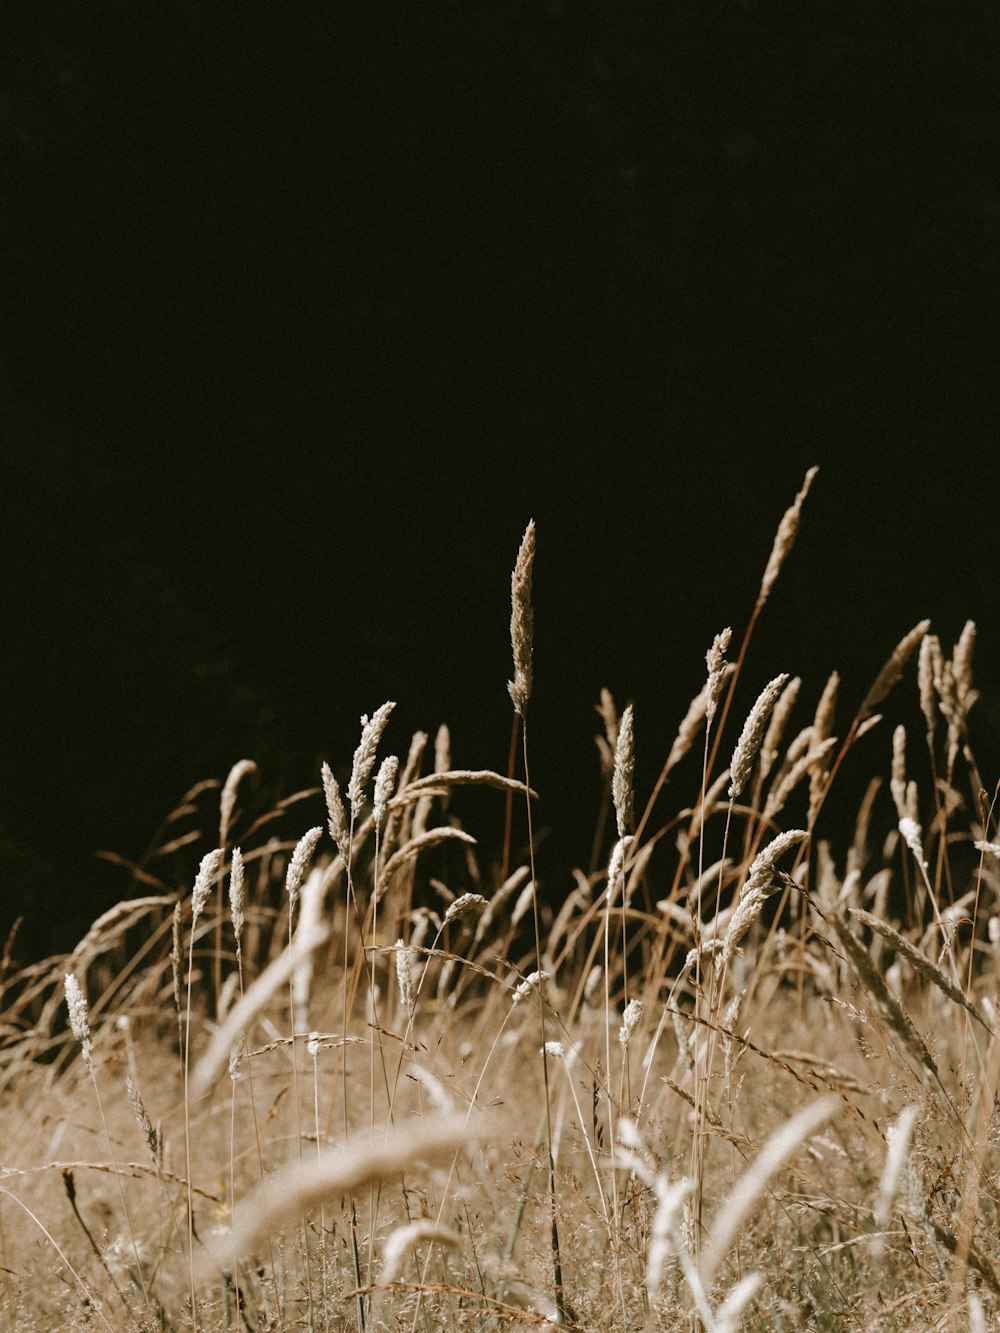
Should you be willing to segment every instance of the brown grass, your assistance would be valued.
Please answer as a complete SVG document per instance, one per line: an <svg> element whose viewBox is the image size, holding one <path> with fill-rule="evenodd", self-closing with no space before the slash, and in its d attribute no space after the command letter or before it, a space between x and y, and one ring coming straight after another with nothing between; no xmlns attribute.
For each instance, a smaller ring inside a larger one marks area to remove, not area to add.
<svg viewBox="0 0 1000 1333"><path fill-rule="evenodd" d="M391 704L364 719L345 804L333 776L271 810L254 810L248 760L219 782L193 789L164 826L161 849L135 871L135 895L100 917L72 955L5 974L0 1083L4 1132L0 1187L0 1326L15 1329L507 1329L521 1325L603 1330L981 1329L1000 1315L1000 1140L995 1131L1000 959L993 811L974 760L973 628L966 627L949 661L923 622L901 640L836 742L839 675L825 665L808 706L813 722L787 740L789 716L811 675L774 677L737 742L726 719L750 708L741 677L747 641L797 530L812 472L785 521L735 664L725 664L722 635L708 661L709 675L651 792L632 791L642 722L601 695L597 763L606 788L595 822L615 811L616 826L588 844L560 902L536 891L525 709L531 692L533 524L525 534L512 583L513 699L523 737L523 778L453 765L446 731L428 764L424 732L372 779ZM862 742L893 790L867 792L851 847L828 846L816 830L844 757ZM918 694L929 755L908 755L888 716L919 644ZM478 849L498 846L509 815L528 837L525 861L498 875ZM465 787L495 790L495 824L468 820ZM226 861L234 879L231 915L221 893ZM737 744L731 780L716 760ZM176 870L196 852L202 873ZM325 803L331 838L315 829Z"/></svg>

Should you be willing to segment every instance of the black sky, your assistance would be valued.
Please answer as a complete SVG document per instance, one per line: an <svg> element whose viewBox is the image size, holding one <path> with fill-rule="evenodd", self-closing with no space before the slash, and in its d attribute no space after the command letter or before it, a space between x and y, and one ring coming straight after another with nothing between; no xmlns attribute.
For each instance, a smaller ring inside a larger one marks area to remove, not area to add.
<svg viewBox="0 0 1000 1333"><path fill-rule="evenodd" d="M412 729L450 723L456 760L505 768L509 731L507 615L510 567L528 517L538 522L536 780L553 833L552 881L588 854L598 794L592 708L602 684L636 705L641 777L652 781L720 627L745 625L778 520L811 463L821 465L798 545L753 643L744 703L779 669L802 674L811 701L834 666L854 704L899 636L925 614L950 644L969 615L980 623L983 747L996 751L999 713L987 685L1000 660L996 585L996 294L1000 216L997 13L988 3L507 4L34 4L5 6L0 32L3 274L4 711L0 719L4 919L28 911L28 948L65 947L96 908L121 896L124 878L92 857L99 846L137 857L181 792L249 754L282 793L315 782L320 758L349 763L361 712L398 699L388 745L405 750Z"/></svg>

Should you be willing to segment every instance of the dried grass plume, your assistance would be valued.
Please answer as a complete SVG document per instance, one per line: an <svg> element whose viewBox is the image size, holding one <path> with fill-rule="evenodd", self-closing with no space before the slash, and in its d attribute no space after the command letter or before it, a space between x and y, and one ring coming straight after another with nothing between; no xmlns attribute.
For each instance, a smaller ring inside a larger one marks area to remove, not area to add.
<svg viewBox="0 0 1000 1333"><path fill-rule="evenodd" d="M514 679L508 683L508 691L518 714L523 717L532 689L533 639L532 577L535 546L535 525L532 519L528 524L520 546L511 581L511 600L512 606L510 627L514 669Z"/></svg>

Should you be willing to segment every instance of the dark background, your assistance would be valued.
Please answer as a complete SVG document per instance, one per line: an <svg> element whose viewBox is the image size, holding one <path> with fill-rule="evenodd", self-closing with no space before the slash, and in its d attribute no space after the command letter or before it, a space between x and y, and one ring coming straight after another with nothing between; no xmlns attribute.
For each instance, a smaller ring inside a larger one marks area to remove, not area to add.
<svg viewBox="0 0 1000 1333"><path fill-rule="evenodd" d="M778 520L812 462L821 465L798 543L754 639L737 711L780 669L804 675L803 725L832 667L844 674L841 728L899 636L927 614L949 648L968 615L980 622L977 746L987 782L997 777L997 460L996 288L1000 256L999 16L993 3L594 0L590 4L222 3L7 3L0 18L0 233L3 237L0 822L3 921L26 912L22 953L65 947L128 886L122 871L94 857L100 847L138 858L181 792L248 755L262 765L262 797L314 784L322 757L349 768L361 712L398 700L384 748L405 753L412 730L449 722L457 764L507 767L509 572L528 517L538 522L533 777L542 794L547 891L564 893L570 866L588 859L600 794L592 708L602 684L636 704L640 799L650 788L721 626L745 627ZM858 761L860 776L888 761L888 726ZM475 811L487 854L500 823L491 805ZM290 838L322 816L316 802L288 816Z"/></svg>

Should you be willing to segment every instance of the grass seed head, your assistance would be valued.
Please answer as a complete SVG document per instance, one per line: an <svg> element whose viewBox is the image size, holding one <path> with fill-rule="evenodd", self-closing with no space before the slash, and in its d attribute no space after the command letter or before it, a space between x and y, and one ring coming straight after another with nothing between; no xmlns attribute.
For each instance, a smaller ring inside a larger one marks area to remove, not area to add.
<svg viewBox="0 0 1000 1333"><path fill-rule="evenodd" d="M886 699L901 678L904 668L930 627L930 621L926 619L920 622L900 640L879 673L865 698L859 711L859 718L864 718Z"/></svg>
<svg viewBox="0 0 1000 1333"><path fill-rule="evenodd" d="M142 1134L153 1161L158 1170L162 1168L162 1144L160 1134L154 1127L137 1088L130 1077L126 1075L126 1091Z"/></svg>
<svg viewBox="0 0 1000 1333"><path fill-rule="evenodd" d="M512 1004L517 1005L524 999L536 988L549 978L550 973L536 970L527 975L514 990L512 994Z"/></svg>
<svg viewBox="0 0 1000 1333"><path fill-rule="evenodd" d="M375 783L373 805L373 812L376 829L381 830L388 810L388 804L392 796L398 774L399 760L394 754L385 758L380 766Z"/></svg>
<svg viewBox="0 0 1000 1333"><path fill-rule="evenodd" d="M369 718L366 714L361 717L362 732L361 739L353 757L352 772L347 791L352 817L356 819L360 813L364 803L364 791L374 766L378 745L391 713L396 706L394 702L386 702Z"/></svg>
<svg viewBox="0 0 1000 1333"><path fill-rule="evenodd" d="M297 904L301 888L305 875L323 831L319 825L308 831L299 841L294 850L287 869L285 886L289 901L290 920Z"/></svg>
<svg viewBox="0 0 1000 1333"><path fill-rule="evenodd" d="M906 729L901 723L895 729L893 735L893 747L890 786L890 790L896 809L898 819L904 819L910 814L906 801Z"/></svg>
<svg viewBox="0 0 1000 1333"><path fill-rule="evenodd" d="M771 1178L800 1146L840 1109L840 1098L831 1094L812 1102L790 1118L773 1133L753 1162L741 1176L725 1201L719 1205L709 1230L709 1238L702 1250L700 1272L706 1291L711 1287L717 1272L744 1222L765 1190Z"/></svg>
<svg viewBox="0 0 1000 1333"><path fill-rule="evenodd" d="M840 674L834 670L829 676L817 706L813 724L814 742L820 742L831 734L835 718L837 698L840 684Z"/></svg>
<svg viewBox="0 0 1000 1333"><path fill-rule="evenodd" d="M600 702L595 708L604 725L605 741L612 754L616 748L620 723L613 696L609 689L602 687L600 693Z"/></svg>
<svg viewBox="0 0 1000 1333"><path fill-rule="evenodd" d="M232 923L238 952L241 948L245 922L246 891L244 866L241 849L237 847L233 850L230 877L229 897Z"/></svg>
<svg viewBox="0 0 1000 1333"><path fill-rule="evenodd" d="M192 893L192 925L200 917L206 906L213 884L221 868L223 853L221 849L216 849L204 855L199 867Z"/></svg>
<svg viewBox="0 0 1000 1333"><path fill-rule="evenodd" d="M628 1002L623 1015L623 1021L619 1031L619 1042L623 1050L628 1046L631 1036L641 1020L643 1009L643 1001L633 998Z"/></svg>
<svg viewBox="0 0 1000 1333"><path fill-rule="evenodd" d="M918 659L918 685L921 710L925 719L928 744L933 747L937 721L937 705L935 689L935 680L940 675L941 663L941 652L939 638L935 635L929 633L921 640Z"/></svg>
<svg viewBox="0 0 1000 1333"><path fill-rule="evenodd" d="M727 677L725 656L731 640L732 629L728 627L715 636L712 646L705 655L708 673L705 689L705 713L709 726L714 719L725 682Z"/></svg>
<svg viewBox="0 0 1000 1333"><path fill-rule="evenodd" d="M788 678L788 674L782 674L772 680L760 694L747 718L734 751L730 768L731 780L728 795L733 800L741 794L750 776L755 759L763 741L768 721Z"/></svg>
<svg viewBox="0 0 1000 1333"><path fill-rule="evenodd" d="M246 1045L245 1034L241 1033L238 1039L231 1048L229 1057L228 1070L230 1081L234 1084L240 1079L243 1060L246 1052Z"/></svg>
<svg viewBox="0 0 1000 1333"><path fill-rule="evenodd" d="M341 856L346 864L349 859L350 843L350 827L338 783L329 765L324 762L321 773L328 815L328 823L331 836Z"/></svg>
<svg viewBox="0 0 1000 1333"><path fill-rule="evenodd" d="M608 882L607 891L609 902L616 890L618 882L622 875L627 853L634 840L631 834L618 839L612 851L608 869Z"/></svg>
<svg viewBox="0 0 1000 1333"><path fill-rule="evenodd" d="M764 607L783 564L793 545L797 535L802 507L818 469L814 465L807 472L802 485L792 504L786 511L779 525L757 598L757 609Z"/></svg>
<svg viewBox="0 0 1000 1333"><path fill-rule="evenodd" d="M884 1229L888 1224L908 1154L910 1142L920 1109L917 1103L906 1107L886 1130L887 1152L874 1213L876 1225L880 1230Z"/></svg>
<svg viewBox="0 0 1000 1333"><path fill-rule="evenodd" d="M77 978L71 973L66 973L64 983L70 1023L72 1033L81 1046L82 1057L89 1070L93 1070L91 1039L87 1004Z"/></svg>
<svg viewBox="0 0 1000 1333"><path fill-rule="evenodd" d="M252 760L244 759L235 764L229 773L223 787L220 799L220 822L219 845L224 848L227 844L236 803L238 788L245 777L257 772L257 765Z"/></svg>
<svg viewBox="0 0 1000 1333"><path fill-rule="evenodd" d="M613 799L616 815L619 838L625 837L634 820L634 798L633 785L635 761L634 744L633 708L630 704L623 712L616 745L612 785Z"/></svg>
<svg viewBox="0 0 1000 1333"><path fill-rule="evenodd" d="M254 1252L272 1232L318 1208L326 1200L352 1194L357 1195L368 1185L409 1176L418 1165L449 1161L464 1147L470 1147L483 1135L464 1115L453 1114L426 1119L389 1132L371 1141L366 1136L308 1162L295 1163L279 1173L247 1199L239 1201L236 1209L237 1223L227 1237L209 1247L215 1263L225 1271L232 1271L240 1259ZM202 1265L203 1277L210 1264Z"/></svg>
<svg viewBox="0 0 1000 1333"><path fill-rule="evenodd" d="M898 822L899 831L904 840L920 866L926 871L928 863L925 858L922 843L922 830L920 825L915 819L908 815L904 815Z"/></svg>
<svg viewBox="0 0 1000 1333"><path fill-rule="evenodd" d="M671 1185L663 1175L656 1177L655 1188L658 1203L653 1217L647 1254L646 1283L650 1298L655 1301L661 1292L666 1261L683 1246L681 1234L684 1205L694 1188L694 1181L685 1178Z"/></svg>
<svg viewBox="0 0 1000 1333"><path fill-rule="evenodd" d="M707 683L692 699L682 720L668 756L665 769L672 769L690 750L706 717L709 698L709 692ZM726 663L723 669L723 685L735 670L735 665Z"/></svg>
<svg viewBox="0 0 1000 1333"><path fill-rule="evenodd" d="M408 1018L411 1022L415 1014L416 998L412 974L412 967L413 951L405 946L403 941L400 937L395 944L395 964L398 988L402 1002Z"/></svg>
<svg viewBox="0 0 1000 1333"><path fill-rule="evenodd" d="M406 1253L413 1245L424 1242L435 1242L454 1248L461 1248L465 1242L455 1231L434 1223L428 1219L421 1219L395 1228L386 1239L383 1254L383 1266L379 1279L380 1286L389 1286L398 1279L402 1271Z"/></svg>
<svg viewBox="0 0 1000 1333"><path fill-rule="evenodd" d="M511 914L511 927L517 926L532 906L535 894L535 881L529 880L519 894Z"/></svg>
<svg viewBox="0 0 1000 1333"><path fill-rule="evenodd" d="M770 773L773 767L792 711L802 684L800 677L793 677L787 684L776 703L771 715L760 750L760 771L762 779Z"/></svg>
<svg viewBox="0 0 1000 1333"><path fill-rule="evenodd" d="M976 623L970 619L966 621L959 639L955 646L952 656L952 664L958 697L963 706L963 712L967 712L970 705L969 700L974 693L972 685L972 658L976 636Z"/></svg>
<svg viewBox="0 0 1000 1333"><path fill-rule="evenodd" d="M523 717L532 691L533 635L532 579L535 547L535 525L533 519L528 524L522 539L511 580L511 618L510 627L514 672L514 679L508 683L508 691L517 713Z"/></svg>
<svg viewBox="0 0 1000 1333"><path fill-rule="evenodd" d="M481 895L474 893L466 893L454 900L449 906L444 918L444 924L447 925L466 916L479 915L485 910L488 905L487 900Z"/></svg>

